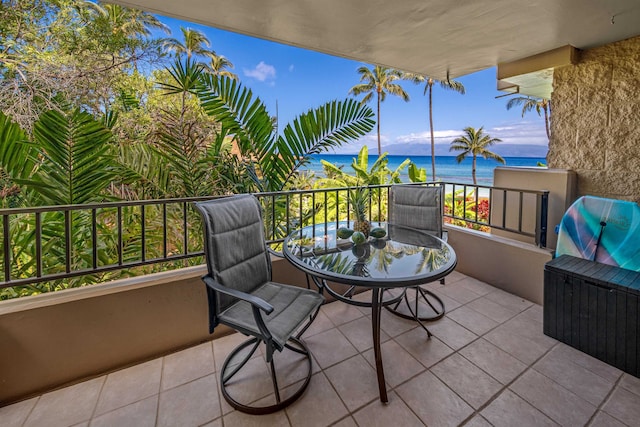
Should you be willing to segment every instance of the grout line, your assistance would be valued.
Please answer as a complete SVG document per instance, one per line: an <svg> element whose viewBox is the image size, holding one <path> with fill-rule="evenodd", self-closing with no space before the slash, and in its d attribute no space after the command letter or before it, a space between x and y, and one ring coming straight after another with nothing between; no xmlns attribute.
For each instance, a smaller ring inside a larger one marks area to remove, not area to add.
<svg viewBox="0 0 640 427"><path fill-rule="evenodd" d="M92 421L96 414L97 406L103 391L106 384L106 381L109 374L105 375L99 390L98 395L94 404L94 406L90 416L89 421L90 422Z"/></svg>
<svg viewBox="0 0 640 427"><path fill-rule="evenodd" d="M162 357L160 372L160 378L158 391L157 395L158 397L156 407L155 421L154 424L157 427L159 420L159 415L160 403L162 391L162 385L164 381L165 356Z"/></svg>
<svg viewBox="0 0 640 427"><path fill-rule="evenodd" d="M21 425L22 426L26 425L27 422L29 418L32 414L40 400L42 396L43 395L37 395L39 396L35 397L36 400L30 409Z"/></svg>
<svg viewBox="0 0 640 427"><path fill-rule="evenodd" d="M604 406L608 401L617 388L621 387L620 384L626 372L622 372L622 373L616 381L611 389L603 399L587 422L585 426L590 426L597 415L600 411L604 412L608 415L625 425L627 424L623 422L607 412L602 410Z"/></svg>
<svg viewBox="0 0 640 427"><path fill-rule="evenodd" d="M528 404L553 422L559 424L544 412L532 404L526 399L524 397L520 396L513 390L509 389L510 386L532 369L535 364L543 358L554 348L560 343L556 343L530 364L519 374L514 377L511 381L506 384L487 401L482 405L471 415L460 424L464 425L477 415L482 416L481 412L506 391L504 390L508 390L524 400ZM516 357L505 351L508 354L515 358ZM501 385L503 384L498 381ZM517 360L522 361L516 358ZM470 363L474 363L470 361Z"/></svg>

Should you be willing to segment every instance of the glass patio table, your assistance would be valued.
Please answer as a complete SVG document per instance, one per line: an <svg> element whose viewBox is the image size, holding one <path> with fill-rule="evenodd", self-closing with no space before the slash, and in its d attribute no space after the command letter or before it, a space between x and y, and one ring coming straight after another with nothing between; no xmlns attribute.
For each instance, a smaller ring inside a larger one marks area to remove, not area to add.
<svg viewBox="0 0 640 427"><path fill-rule="evenodd" d="M381 402L388 402L384 376L380 344L380 320L382 307L398 301L399 297L383 301L383 290L393 288L404 288L416 286L441 279L453 271L456 265L456 255L452 247L442 240L436 237L417 230L385 223L372 223L372 227L377 226L384 227L388 233L383 238L377 239L369 238L364 244L356 245L349 239L341 239L337 237L337 228L350 225L346 221L305 227L295 231L284 239L283 254L295 266L311 276L322 293L325 289L335 298L350 304L372 306L372 329L374 353L380 397ZM372 289L371 304L351 299L356 287ZM344 294L337 293L327 285L327 281L348 285L348 289Z"/></svg>

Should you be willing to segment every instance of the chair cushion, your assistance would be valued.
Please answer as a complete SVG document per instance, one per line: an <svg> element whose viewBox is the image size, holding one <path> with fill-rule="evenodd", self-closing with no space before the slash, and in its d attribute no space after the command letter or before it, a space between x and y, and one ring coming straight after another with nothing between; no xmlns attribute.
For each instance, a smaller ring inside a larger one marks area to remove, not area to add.
<svg viewBox="0 0 640 427"><path fill-rule="evenodd" d="M252 295L259 297L274 307L274 311L270 314L261 313L266 325L272 336L277 348L281 351L288 339L308 318L313 312L325 299L317 292L306 289L274 282L267 282L252 291ZM250 303L243 301L238 301L219 314L220 322L228 325L246 334L263 337L255 322Z"/></svg>
<svg viewBox="0 0 640 427"><path fill-rule="evenodd" d="M441 198L442 190L440 186L431 186L427 187L419 186L409 186L395 185L390 188L389 221L390 223L420 230L439 237L442 235L442 211Z"/></svg>
<svg viewBox="0 0 640 427"><path fill-rule="evenodd" d="M257 199L250 195L238 195L204 202L200 202L195 205L202 214L205 227L205 249L209 274L222 285L249 293L269 280L271 276L270 260L265 243L263 224L259 205ZM225 295L218 295L219 301L219 309L223 310L232 304L236 299Z"/></svg>

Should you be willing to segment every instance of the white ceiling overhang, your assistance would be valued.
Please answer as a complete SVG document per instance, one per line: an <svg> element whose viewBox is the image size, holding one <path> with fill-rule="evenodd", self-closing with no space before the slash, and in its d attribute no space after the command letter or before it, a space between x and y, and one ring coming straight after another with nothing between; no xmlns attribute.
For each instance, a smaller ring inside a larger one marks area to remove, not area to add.
<svg viewBox="0 0 640 427"><path fill-rule="evenodd" d="M567 45L585 49L640 35L640 0L337 0L115 0L119 4L231 31L369 63L374 63L443 79L448 75L452 78L535 55Z"/></svg>

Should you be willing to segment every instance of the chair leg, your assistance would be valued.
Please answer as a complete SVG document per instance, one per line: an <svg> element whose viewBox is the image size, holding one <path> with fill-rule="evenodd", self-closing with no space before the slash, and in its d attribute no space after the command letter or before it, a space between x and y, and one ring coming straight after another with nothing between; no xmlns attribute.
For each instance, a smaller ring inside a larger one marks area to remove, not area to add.
<svg viewBox="0 0 640 427"><path fill-rule="evenodd" d="M409 314L406 313L399 310L399 303L392 306L386 306L387 310L400 317L410 320L416 320L426 329L421 322L438 320L444 316L445 312L444 302L435 294L419 286L404 289L403 295ZM419 298L421 298L424 303L430 307L433 312L433 314L428 315L420 313L419 305ZM407 294L405 294L411 290L416 291L415 309L412 308L408 300Z"/></svg>
<svg viewBox="0 0 640 427"><path fill-rule="evenodd" d="M303 355L307 362L308 368L306 377L302 383L287 397L283 401L277 378L276 369L273 358L268 364L276 403L272 405L262 406L256 406L250 405L253 403L264 398L266 396L256 396L253 402L243 403L236 400L231 394L227 387L234 385L232 379L247 363L251 358L261 341L254 337L237 346L227 357L221 369L220 384L222 394L226 401L235 409L242 412L254 415L262 415L276 412L283 409L301 397L310 382L312 371L312 366L311 355L306 345L303 341L295 337L291 337L285 345L286 349L294 352ZM254 347L245 355L239 363L235 364L235 359L237 355L250 345ZM227 375L227 369L231 369ZM250 388L250 384L245 385Z"/></svg>

